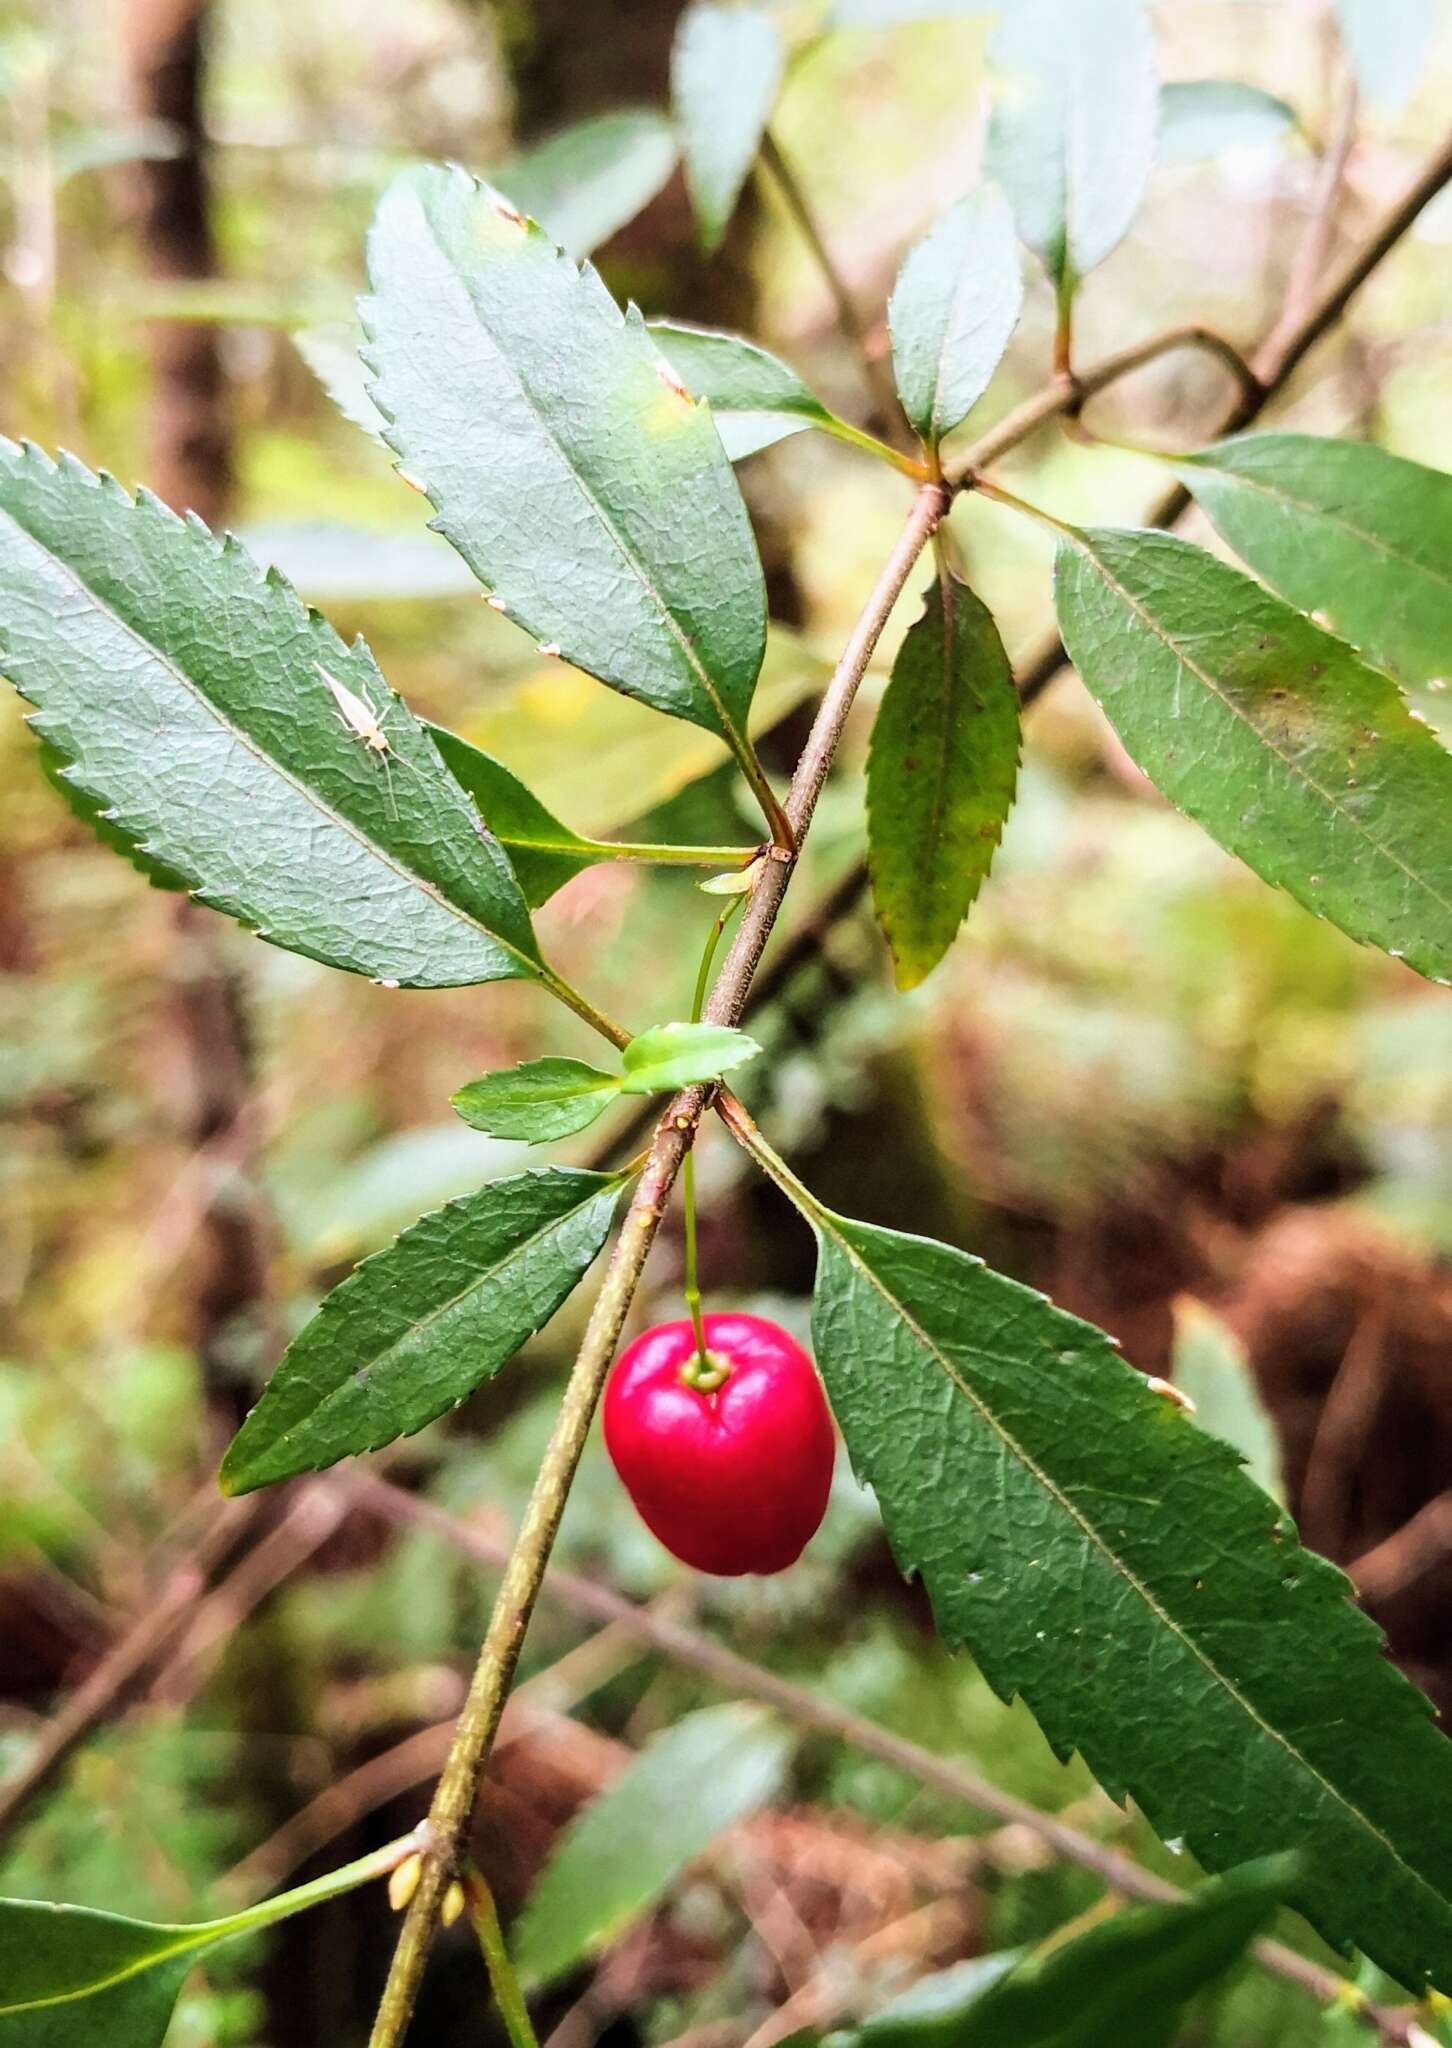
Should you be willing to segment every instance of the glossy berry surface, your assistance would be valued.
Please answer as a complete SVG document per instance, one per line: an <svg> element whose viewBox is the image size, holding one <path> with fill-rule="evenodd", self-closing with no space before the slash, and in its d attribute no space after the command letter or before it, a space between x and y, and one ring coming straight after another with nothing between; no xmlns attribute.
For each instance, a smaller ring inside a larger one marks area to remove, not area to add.
<svg viewBox="0 0 1452 2048"><path fill-rule="evenodd" d="M756 1315L725 1313L703 1318L708 1355L730 1370L718 1388L705 1392L682 1379L697 1359L696 1339L689 1319L659 1325L634 1341L615 1364L604 1395L604 1433L609 1456L647 1527L676 1557L697 1570L723 1576L778 1572L794 1562L823 1520L836 1450L828 1407L810 1357L783 1328Z"/></svg>

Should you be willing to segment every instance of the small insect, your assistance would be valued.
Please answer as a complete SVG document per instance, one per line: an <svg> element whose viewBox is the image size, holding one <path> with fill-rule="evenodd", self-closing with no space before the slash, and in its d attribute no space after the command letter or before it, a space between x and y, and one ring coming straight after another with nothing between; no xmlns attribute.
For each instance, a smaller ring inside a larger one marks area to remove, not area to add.
<svg viewBox="0 0 1452 2048"><path fill-rule="evenodd" d="M392 788L390 762L397 758L384 727L387 711L380 717L371 704L328 671L321 663L315 663L318 672L331 694L341 719L348 730L382 765L388 788L390 807L396 823L397 811Z"/></svg>

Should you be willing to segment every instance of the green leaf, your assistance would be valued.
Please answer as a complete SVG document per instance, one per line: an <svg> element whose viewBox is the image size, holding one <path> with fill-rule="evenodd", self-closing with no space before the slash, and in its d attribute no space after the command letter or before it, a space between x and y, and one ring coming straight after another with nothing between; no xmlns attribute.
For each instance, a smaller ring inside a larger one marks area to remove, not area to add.
<svg viewBox="0 0 1452 2048"><path fill-rule="evenodd" d="M1196 1424L1232 1446L1256 1483L1275 1499L1283 1498L1279 1444L1272 1421L1262 1405L1246 1348L1230 1327L1212 1310L1193 1296L1181 1295L1174 1301L1174 1337L1171 1372L1174 1385L1194 1402Z"/></svg>
<svg viewBox="0 0 1452 2048"><path fill-rule="evenodd" d="M981 1968L1016 1959L991 1957L956 1995L932 2000L933 1978L862 2028L859 2048L1063 2048L1102 2048L1111 2041L1129 2048L1171 2048L1186 2003L1230 1968L1264 1927L1295 1876L1295 1859L1275 1857L1200 1887L1186 1904L1142 1905L1124 1910L1038 1959L1029 1957L1008 1968Z"/></svg>
<svg viewBox="0 0 1452 2048"><path fill-rule="evenodd" d="M195 1924L155 1924L73 1906L26 1900L0 1900L0 2048L74 2048L80 2039L102 2048L162 2048L183 1981L200 1956L220 1942L273 1924L387 1874L407 1845L397 1843L225 1919Z"/></svg>
<svg viewBox="0 0 1452 2048"><path fill-rule="evenodd" d="M1292 433L1234 437L1176 465L1183 480L1233 549L1278 592L1408 684L1452 679L1452 477L1366 444Z"/></svg>
<svg viewBox="0 0 1452 2048"><path fill-rule="evenodd" d="M1342 40L1363 95L1386 114L1398 112L1417 85L1437 26L1436 0L1335 0L1335 10Z"/></svg>
<svg viewBox="0 0 1452 2048"><path fill-rule="evenodd" d="M678 23L671 59L671 95L684 158L686 181L702 247L709 253L719 246L761 143L782 82L786 54L775 22L754 7L695 0Z"/></svg>
<svg viewBox="0 0 1452 2048"><path fill-rule="evenodd" d="M1165 84L1159 94L1159 161L1179 164L1204 160L1232 150L1263 147L1297 131L1299 124L1295 111L1287 102L1256 86L1233 80L1208 79Z"/></svg>
<svg viewBox="0 0 1452 2048"><path fill-rule="evenodd" d="M1106 1336L959 1250L830 1215L795 1189L820 1240L813 1327L815 1355L858 1476L876 1491L894 1554L905 1571L921 1575L946 1642L968 1647L1000 1698L1023 1697L1061 1758L1077 1750L1116 1802L1132 1796L1163 1838L1181 1837L1212 1871L1295 1845L1306 1863L1286 1897L1336 1943L1357 1943L1408 1987L1452 1981L1452 1748L1434 1725L1430 1705L1382 1656L1378 1630L1352 1606L1343 1575L1299 1545L1292 1525L1241 1471L1236 1457L1123 1362Z"/></svg>
<svg viewBox="0 0 1452 2048"><path fill-rule="evenodd" d="M907 255L892 294L888 315L897 385L908 420L928 445L933 446L962 421L987 388L1017 324L1023 297L1022 269L1011 210L1002 195L990 187L971 194L953 207Z"/></svg>
<svg viewBox="0 0 1452 2048"><path fill-rule="evenodd" d="M1360 941L1376 944L1436 980L1452 978L1452 762L1427 726L1415 720L1390 679L1252 580L1197 547L1167 534L1092 529L1061 541L1056 567L1057 612L1069 654L1138 765L1167 797L1264 878Z"/></svg>
<svg viewBox="0 0 1452 2048"><path fill-rule="evenodd" d="M375 1449L419 1430L463 1401L548 1321L594 1260L606 1240L623 1182L619 1177L550 1168L503 1179L421 1218L387 1247L366 1259L332 1292L292 1343L227 1452L220 1471L224 1492L238 1494Z"/></svg>
<svg viewBox="0 0 1452 2048"><path fill-rule="evenodd" d="M1029 1951L1020 1948L988 1952L923 1978L869 2020L850 2038L844 2048L956 2048L957 2032L964 2019L999 1980L1016 1967Z"/></svg>
<svg viewBox="0 0 1452 2048"><path fill-rule="evenodd" d="M789 366L755 344L732 334L661 320L648 323L652 337L694 398L707 400L730 460L737 461L811 425L833 430L842 424Z"/></svg>
<svg viewBox="0 0 1452 2048"><path fill-rule="evenodd" d="M520 209L539 222L547 234L573 258L585 258L636 217L668 183L678 157L674 131L664 116L652 109L614 111L573 124L491 173L491 182Z"/></svg>
<svg viewBox="0 0 1452 2048"><path fill-rule="evenodd" d="M464 1086L450 1098L456 1111L467 1124L496 1137L541 1142L565 1137L590 1126L621 1093L621 1079L576 1059L551 1056L524 1063L508 1071L491 1072Z"/></svg>
<svg viewBox="0 0 1452 2048"><path fill-rule="evenodd" d="M931 588L925 612L903 640L875 724L867 775L868 859L876 911L893 953L899 987L920 984L951 944L991 865L1015 791L1020 747L1019 704L1009 661L990 612L966 585L952 578Z"/></svg>
<svg viewBox="0 0 1452 2048"><path fill-rule="evenodd" d="M794 1737L760 1707L733 1702L691 1713L655 1737L623 1773L572 1822L533 1891L515 1932L515 1961L524 1978L538 1982L558 1975L581 1957L607 1945L653 1905L679 1874L716 1836L766 1803L782 1783Z"/></svg>
<svg viewBox="0 0 1452 2048"><path fill-rule="evenodd" d="M511 771L469 741L432 724L427 728L446 765L472 798L483 821L507 853L529 906L536 909L577 874L612 855L608 845L580 837L553 815Z"/></svg>
<svg viewBox="0 0 1452 2048"><path fill-rule="evenodd" d="M746 1034L732 1027L703 1023L671 1022L637 1034L624 1049L622 1093L637 1095L666 1092L716 1079L759 1054L760 1046Z"/></svg>
<svg viewBox="0 0 1452 2048"><path fill-rule="evenodd" d="M390 692L362 641L349 647L273 573L265 575L233 540L218 541L193 517L183 522L145 492L135 502L111 479L0 440L0 668L37 710L31 724L66 764L65 780L148 859L184 878L199 900L240 920L274 943L341 968L413 987L463 985L543 973L526 907L510 868L405 705ZM388 753L373 752L344 721L328 677L374 710Z"/></svg>
<svg viewBox="0 0 1452 2048"><path fill-rule="evenodd" d="M1143 0L1020 0L1001 16L989 53L998 79L985 156L985 173L1002 184L1013 205L1021 236L1040 255L1053 281L1067 288L1108 256L1126 233L1142 199L1153 162L1158 99L1151 32Z"/></svg>
<svg viewBox="0 0 1452 2048"><path fill-rule="evenodd" d="M102 843L121 855L156 888L171 891L184 891L188 886L185 878L152 858L127 837L107 814L99 801L83 792L71 778L64 755L48 741L41 739L39 743L39 759L41 770L75 817L89 828Z"/></svg>
<svg viewBox="0 0 1452 2048"><path fill-rule="evenodd" d="M381 202L369 240L373 296L362 304L376 401L389 421L388 438L437 508L437 524L515 621L566 660L656 708L705 727L739 747L765 644L765 601L761 570L739 490L706 408L685 398L636 314L622 315L591 268L579 269L504 201L457 169L427 166L397 178Z"/></svg>

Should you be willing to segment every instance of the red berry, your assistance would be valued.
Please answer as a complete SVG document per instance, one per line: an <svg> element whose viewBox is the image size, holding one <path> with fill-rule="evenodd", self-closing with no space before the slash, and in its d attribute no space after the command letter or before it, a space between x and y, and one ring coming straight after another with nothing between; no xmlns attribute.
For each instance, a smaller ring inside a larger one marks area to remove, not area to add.
<svg viewBox="0 0 1452 2048"><path fill-rule="evenodd" d="M698 1352L692 1324L687 1319L657 1326L633 1342L614 1366L604 1395L604 1434L611 1460L647 1527L677 1557L698 1570L724 1576L779 1572L794 1562L821 1523L829 1494L835 1447L829 1411L811 1359L783 1328L750 1314L712 1314L703 1319L708 1354L727 1374L712 1391L689 1383Z"/></svg>

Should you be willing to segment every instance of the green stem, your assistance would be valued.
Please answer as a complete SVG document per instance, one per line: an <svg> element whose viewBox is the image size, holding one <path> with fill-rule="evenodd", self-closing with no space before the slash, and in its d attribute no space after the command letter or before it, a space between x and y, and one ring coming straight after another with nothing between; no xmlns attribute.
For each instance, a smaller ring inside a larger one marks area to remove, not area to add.
<svg viewBox="0 0 1452 2048"><path fill-rule="evenodd" d="M470 1919L487 1967L494 1998L512 2048L538 2048L537 2039L517 1975L509 1955L490 1888L472 1860L464 1866L464 1887Z"/></svg>
<svg viewBox="0 0 1452 2048"><path fill-rule="evenodd" d="M813 417L813 424L823 431L890 464L903 474L920 483L929 479L929 469L923 462L894 448L879 438L831 414L828 418Z"/></svg>
<svg viewBox="0 0 1452 2048"><path fill-rule="evenodd" d="M684 1230L684 1263L683 1290L696 1340L695 1368L700 1375L712 1374L712 1363L708 1356L704 1330L698 1269L698 1247L694 1148L686 1152L682 1168ZM729 901L714 921L702 955L693 996L690 1019L693 1024L701 1021L714 957L731 919L744 901L742 896Z"/></svg>
<svg viewBox="0 0 1452 2048"><path fill-rule="evenodd" d="M421 1848L419 1829L365 1856L295 1889L264 1900L225 1919L180 1928L176 1931L188 1937L228 1938L258 1928L265 1927L389 1875L402 1862ZM191 1939L178 1945L183 1948L196 1944Z"/></svg>
<svg viewBox="0 0 1452 2048"><path fill-rule="evenodd" d="M1042 526L1046 526L1070 540L1079 538L1076 529L1070 524L987 478L976 474L972 480L973 491L1007 506Z"/></svg>
<svg viewBox="0 0 1452 2048"><path fill-rule="evenodd" d="M580 991L553 969L546 966L540 977L542 985L600 1035L618 1049L622 1049L631 1042L631 1034L604 1014Z"/></svg>
<svg viewBox="0 0 1452 2048"><path fill-rule="evenodd" d="M599 859L719 869L747 867L760 851L760 847L684 845L665 843L585 841L584 845ZM526 850L569 854L580 852L580 843L565 844L555 847L543 842L530 841Z"/></svg>

